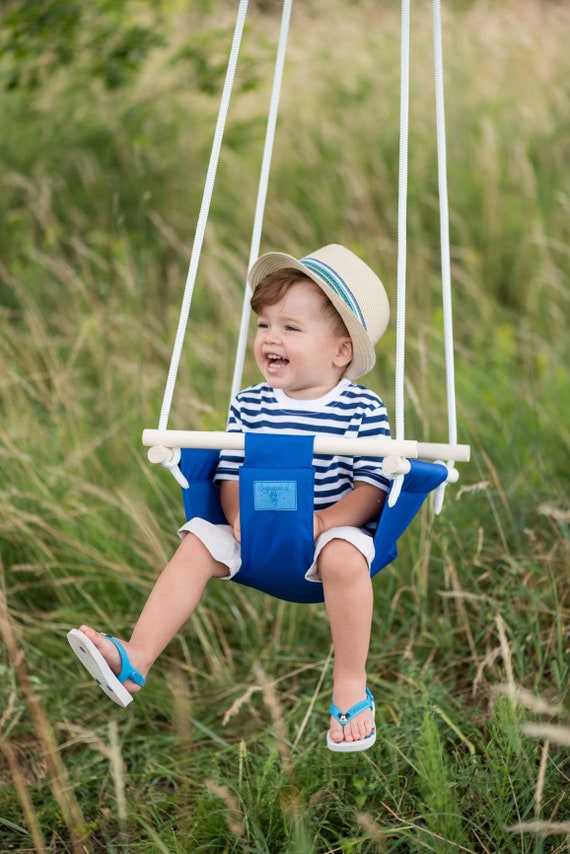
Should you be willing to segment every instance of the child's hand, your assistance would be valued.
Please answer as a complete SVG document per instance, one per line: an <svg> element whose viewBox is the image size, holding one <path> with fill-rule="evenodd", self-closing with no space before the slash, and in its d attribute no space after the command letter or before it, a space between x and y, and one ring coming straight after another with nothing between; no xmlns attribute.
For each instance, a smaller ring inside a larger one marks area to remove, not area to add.
<svg viewBox="0 0 570 854"><path fill-rule="evenodd" d="M233 526L233 533L235 538L239 543L241 540L240 519L239 512L235 519Z"/></svg>
<svg viewBox="0 0 570 854"><path fill-rule="evenodd" d="M316 541L321 534L325 532L325 526L324 521L318 511L314 513L314 540Z"/></svg>

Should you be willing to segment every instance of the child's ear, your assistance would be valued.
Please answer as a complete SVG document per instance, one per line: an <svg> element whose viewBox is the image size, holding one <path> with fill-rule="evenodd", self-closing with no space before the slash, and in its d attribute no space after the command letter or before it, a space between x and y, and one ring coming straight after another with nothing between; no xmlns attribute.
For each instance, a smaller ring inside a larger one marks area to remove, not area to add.
<svg viewBox="0 0 570 854"><path fill-rule="evenodd" d="M351 338L347 336L343 338L339 344L336 357L334 362L335 366L344 368L352 361L353 355L353 350Z"/></svg>

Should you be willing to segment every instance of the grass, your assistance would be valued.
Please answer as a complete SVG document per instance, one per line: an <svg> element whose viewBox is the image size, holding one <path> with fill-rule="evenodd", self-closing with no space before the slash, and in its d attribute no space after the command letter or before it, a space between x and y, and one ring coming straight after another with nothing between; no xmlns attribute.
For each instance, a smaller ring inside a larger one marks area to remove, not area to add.
<svg viewBox="0 0 570 854"><path fill-rule="evenodd" d="M460 438L474 450L437 519L427 505L401 543L399 560L378 576L369 676L377 701L378 746L366 754L338 758L323 748L331 673L330 638L322 607L285 604L230 584L211 587L194 619L166 650L141 698L126 712L103 705L67 650L65 631L85 619L120 636L129 631L159 570L174 549L182 505L168 473L150 469L140 445L141 430L157 420L217 107L217 64L229 35L231 13L212 2L188 12L172 5L163 20L167 46L150 55L131 84L111 93L62 71L33 93L3 93L0 147L4 169L0 199L0 628L0 849L21 852L288 852L302 854L369 852L566 852L570 844L568 781L569 556L568 249L568 11L563 4L478 2L444 9L449 178ZM398 123L398 17L388 4L339 3L326 17L319 3L299 4L294 15L262 247L302 252L332 240L348 243L378 268L392 297L395 284ZM173 426L219 430L224 426L277 19L254 8L244 44L245 71L238 82L171 420ZM414 9L408 263L407 433L419 439L445 440L429 3ZM393 410L394 326L378 349L378 366L367 379ZM249 361L245 381L256 378Z"/></svg>

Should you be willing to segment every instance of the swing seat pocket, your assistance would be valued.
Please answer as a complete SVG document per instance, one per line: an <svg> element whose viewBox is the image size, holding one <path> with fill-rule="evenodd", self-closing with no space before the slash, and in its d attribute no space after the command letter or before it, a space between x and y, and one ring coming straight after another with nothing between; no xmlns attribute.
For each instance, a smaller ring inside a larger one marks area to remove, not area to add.
<svg viewBox="0 0 570 854"><path fill-rule="evenodd" d="M312 601L315 593L304 577L313 560L314 550L313 521L314 495L313 436L247 433L245 437L245 459L240 471L240 517L242 566L234 581L258 588L277 597L293 601Z"/></svg>

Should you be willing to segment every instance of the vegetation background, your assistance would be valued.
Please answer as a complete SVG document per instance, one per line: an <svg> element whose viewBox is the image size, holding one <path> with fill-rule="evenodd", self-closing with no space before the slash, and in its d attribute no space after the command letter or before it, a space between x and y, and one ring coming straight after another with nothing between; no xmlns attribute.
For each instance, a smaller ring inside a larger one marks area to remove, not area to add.
<svg viewBox="0 0 570 854"><path fill-rule="evenodd" d="M105 703L70 653L64 634L84 620L119 636L128 633L155 577L175 546L182 502L172 478L147 464L140 433L157 422L226 65L236 4L213 0L14 2L2 3L0 123L0 468L0 850L8 852L444 852L566 852L570 851L569 560L570 397L568 393L570 232L570 6L545 0L454 0L443 7L448 160L460 440L474 451L436 520L428 505L402 540L399 560L378 577L369 681L377 700L378 745L363 755L335 757L323 748L330 688L330 641L322 607L289 605L227 584L211 587L199 612L163 655L143 693L127 712ZM262 246L302 253L332 240L350 245L381 273L394 303L399 125L399 8L386 0L307 0L294 8ZM171 423L184 428L224 428L280 10L276 2L258 0L251 7ZM413 5L408 260L407 432L417 439L446 440L430 4L419 0ZM367 382L393 407L394 331L392 324Z"/></svg>

